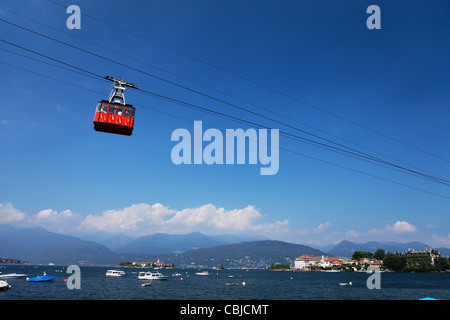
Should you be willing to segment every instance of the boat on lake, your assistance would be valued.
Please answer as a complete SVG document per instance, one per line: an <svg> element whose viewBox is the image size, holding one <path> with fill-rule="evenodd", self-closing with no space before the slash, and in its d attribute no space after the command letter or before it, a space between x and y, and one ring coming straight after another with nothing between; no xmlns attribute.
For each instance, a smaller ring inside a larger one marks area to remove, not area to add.
<svg viewBox="0 0 450 320"><path fill-rule="evenodd" d="M347 282L349 283L339 283L340 286L352 286L352 282Z"/></svg>
<svg viewBox="0 0 450 320"><path fill-rule="evenodd" d="M211 275L212 274L207 271L200 271L202 272L197 272L196 275L205 276Z"/></svg>
<svg viewBox="0 0 450 320"><path fill-rule="evenodd" d="M25 279L29 282L49 282L53 280L54 278L54 276L47 276L45 272L44 272L43 276L40 276L28 278Z"/></svg>
<svg viewBox="0 0 450 320"><path fill-rule="evenodd" d="M107 276L118 277L124 276L127 274L123 271L119 270L107 270L105 275Z"/></svg>
<svg viewBox="0 0 450 320"><path fill-rule="evenodd" d="M5 291L11 288L11 286L6 282L8 281L0 280L0 291Z"/></svg>
<svg viewBox="0 0 450 320"><path fill-rule="evenodd" d="M149 271L145 272L139 272L138 277L139 280L168 280L168 278L169 277L165 276L159 272L154 272Z"/></svg>
<svg viewBox="0 0 450 320"><path fill-rule="evenodd" d="M24 274L11 273L7 274L2 274L0 275L0 279L15 279L24 278L28 275Z"/></svg>

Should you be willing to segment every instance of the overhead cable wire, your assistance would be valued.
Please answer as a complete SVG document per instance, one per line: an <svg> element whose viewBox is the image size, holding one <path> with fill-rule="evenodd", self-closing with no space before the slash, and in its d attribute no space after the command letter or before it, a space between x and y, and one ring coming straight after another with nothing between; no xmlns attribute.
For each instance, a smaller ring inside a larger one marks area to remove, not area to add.
<svg viewBox="0 0 450 320"><path fill-rule="evenodd" d="M437 177L440 176L428 170L422 169L414 165L385 154L349 140L330 133L305 123L289 117L254 103L245 100L220 90L216 89L170 71L128 55L124 54L123 52L117 51L109 47L105 47L96 43L77 36L72 33L65 32L42 22L23 15L0 6L0 9L43 26L50 29L100 48L106 50L151 67L182 79L227 96L271 113L310 128L334 137L357 146L399 162L428 173Z"/></svg>
<svg viewBox="0 0 450 320"><path fill-rule="evenodd" d="M48 39L67 46L73 48L102 59L116 64L151 77L189 91L211 99L221 103L225 104L242 111L261 117L265 119L288 127L303 133L337 145L351 150L349 153L360 153L364 157L371 158L375 161L382 161L375 157L338 143L309 132L307 131L282 122L263 115L228 102L221 99L216 98L212 96L201 92L197 90L192 89L174 82L152 74L106 57L92 52L88 50L72 45L60 40L48 36L36 31L24 27L0 18L0 21L7 23L16 27L35 34ZM382 160L383 161L387 163L386 161Z"/></svg>
<svg viewBox="0 0 450 320"><path fill-rule="evenodd" d="M334 142L328 139L320 137L314 134L309 133L301 129L295 128L300 131L334 144L339 145L337 147L329 145L290 133L280 130L280 133L289 137L319 146L327 149L334 150L354 156L364 158L368 160L394 167L436 182L445 184L450 186L450 181L445 179L444 179L403 167L378 158ZM102 58L120 65L125 65L121 63L81 48L68 44L64 42L47 36L35 31L17 25L0 18L0 21L3 21L18 27L65 45ZM74 68L98 77L102 77L102 76L87 70L62 61L23 47L8 41L1 39L0 40L1 41L27 51L63 64ZM296 128L289 125L284 124L280 121L271 119L263 115L260 115L252 111L247 111L253 114L258 115L265 119L270 120L289 127ZM225 114L217 111L211 110L207 111L225 116ZM157 96L160 95L143 89L140 90ZM127 67L133 70L139 70L128 65ZM250 122L253 124L262 127L266 127L257 124L254 122ZM237 119L237 117L227 115L230 117ZM222 100L213 98L211 98L222 102ZM246 109L236 106L237 108L246 110ZM147 74L144 70L140 72ZM338 148L343 147L349 150ZM166 97L166 99L171 99L173 98Z"/></svg>
<svg viewBox="0 0 450 320"><path fill-rule="evenodd" d="M318 158L301 153L299 152L281 147L279 148L290 153L304 157L330 165L337 167L360 174L364 175L381 180L387 182L399 185L405 187L418 191L436 196L443 198L450 199L450 197L445 195L430 191L386 178L342 165ZM0 65L1 64L21 70L27 72L49 79L63 83L72 86L95 93L99 94L103 94L101 92L63 80L53 77L21 67L7 63L3 61L0 61ZM191 120L186 118L163 111L155 109L145 105L139 104L135 104L135 105L163 114L180 119L191 122Z"/></svg>
<svg viewBox="0 0 450 320"><path fill-rule="evenodd" d="M347 122L378 135L428 155L440 160L450 163L450 160L434 154L403 141L359 123L325 109L324 108L295 97L286 93L236 73L186 53L163 44L131 31L125 29L115 24L110 23L93 16L84 13L81 14L93 20L126 33L153 44L203 64L230 75L258 86L264 89L285 97L326 114ZM66 8L61 4L52 0L47 0L48 2Z"/></svg>
<svg viewBox="0 0 450 320"><path fill-rule="evenodd" d="M102 59L144 74L157 79L176 86L206 97L233 107L261 117L267 120L272 121L312 136L351 150L352 151L342 151L351 154L360 153L360 156L375 161L380 161L386 164L391 165L390 163L386 161L348 147L330 140L308 132L299 128L294 127L288 124L283 123L279 121L238 106L233 104L198 91L176 83L133 67L106 57L92 52L88 50L75 46L33 30L24 27L0 18L1 21L16 27L48 39L75 49ZM418 174L427 178L442 182L444 179L437 177L432 177L431 175L419 173L416 170L406 169L413 173ZM398 168L405 169L402 166L394 165ZM301 138L307 141L312 141L311 139ZM330 148L335 149L339 149L339 148L328 146ZM325 144L317 142L313 142L323 145Z"/></svg>
<svg viewBox="0 0 450 320"><path fill-rule="evenodd" d="M87 70L73 65L62 61L61 60L50 57L48 55L42 54L38 52L24 47L11 42L3 39L0 39L0 41L8 44L15 47L32 53L40 56L71 67L80 71L84 72L93 76L102 78L102 76L100 75Z"/></svg>

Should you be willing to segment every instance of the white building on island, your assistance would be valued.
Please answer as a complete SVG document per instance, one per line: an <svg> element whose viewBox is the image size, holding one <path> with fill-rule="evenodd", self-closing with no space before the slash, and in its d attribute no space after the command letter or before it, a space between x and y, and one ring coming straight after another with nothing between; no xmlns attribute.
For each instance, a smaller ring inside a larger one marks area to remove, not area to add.
<svg viewBox="0 0 450 320"><path fill-rule="evenodd" d="M294 269L304 270L308 270L312 267L320 267L324 268L329 267L333 267L342 265L342 261L341 259L336 257L321 256L313 256L307 255L305 254L295 259Z"/></svg>

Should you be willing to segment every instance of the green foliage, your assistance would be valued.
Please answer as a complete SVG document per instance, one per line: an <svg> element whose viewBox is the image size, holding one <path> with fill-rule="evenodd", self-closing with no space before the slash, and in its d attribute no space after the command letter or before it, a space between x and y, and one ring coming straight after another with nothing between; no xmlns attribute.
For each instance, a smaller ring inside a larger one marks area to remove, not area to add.
<svg viewBox="0 0 450 320"><path fill-rule="evenodd" d="M406 258L396 254L391 253L387 253L383 260L383 265L387 268L396 271L401 271L405 268L406 264Z"/></svg>
<svg viewBox="0 0 450 320"><path fill-rule="evenodd" d="M450 268L450 264L449 259L448 259L444 257L440 257L435 260L434 268L435 266L436 271L440 271L438 272L444 271Z"/></svg>
<svg viewBox="0 0 450 320"><path fill-rule="evenodd" d="M431 257L428 253L418 252L409 252L402 254L397 253L395 254L391 253L387 253L383 260L383 265L387 268L395 271L412 272L441 272L447 270L450 266L448 259L444 257L436 257L433 264ZM438 254L436 251L432 254Z"/></svg>
<svg viewBox="0 0 450 320"><path fill-rule="evenodd" d="M372 252L360 251L355 251L352 256L352 260L359 260L364 258L373 259L374 256Z"/></svg>
<svg viewBox="0 0 450 320"><path fill-rule="evenodd" d="M286 264L278 264L280 263L274 264L272 262L271 266L268 267L269 270L277 270L290 269L290 265Z"/></svg>
<svg viewBox="0 0 450 320"><path fill-rule="evenodd" d="M386 254L385 250L380 248L381 249L377 249L374 253L374 255L375 259L382 260L383 260Z"/></svg>

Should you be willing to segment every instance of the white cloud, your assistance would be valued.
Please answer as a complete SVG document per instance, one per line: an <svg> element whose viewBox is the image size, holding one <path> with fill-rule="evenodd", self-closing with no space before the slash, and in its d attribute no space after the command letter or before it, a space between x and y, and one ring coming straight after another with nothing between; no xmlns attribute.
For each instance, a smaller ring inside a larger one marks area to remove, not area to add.
<svg viewBox="0 0 450 320"><path fill-rule="evenodd" d="M73 231L78 225L82 220L82 215L74 213L70 210L64 210L60 212L54 210L48 209L39 211L36 215L31 215L28 219L28 223L34 225L38 225L43 227L50 231L64 233Z"/></svg>
<svg viewBox="0 0 450 320"><path fill-rule="evenodd" d="M396 233L410 233L415 232L417 231L417 227L405 221L398 221L393 225L388 225L386 226L386 230Z"/></svg>
<svg viewBox="0 0 450 320"><path fill-rule="evenodd" d="M328 229L331 225L331 223L327 222L323 223L322 223L317 226L314 230L314 232L319 233L321 233Z"/></svg>
<svg viewBox="0 0 450 320"><path fill-rule="evenodd" d="M372 229L368 231L369 236L370 235L379 237L386 236L389 234L398 234L413 233L418 231L417 227L405 221L398 221L391 225L386 225L385 228L381 229Z"/></svg>
<svg viewBox="0 0 450 320"><path fill-rule="evenodd" d="M11 203L0 204L0 223L14 224L22 226L41 226L50 231L81 236L87 233L103 232L114 233L122 233L134 237L144 236L158 232L176 234L195 232L200 232L211 235L216 234L237 234L304 244L326 245L345 239L363 241L376 240L407 241L406 237L417 237L419 229L409 222L399 220L394 223L366 231L355 229L345 231L336 229L330 222L323 222L314 227L292 227L289 219L279 220L270 219L269 215L264 214L258 209L251 205L241 208L228 209L210 204L192 208L172 209L159 203L151 205L144 203L136 204L120 209L108 210L98 213L85 216L68 210L59 211L51 209L45 209L33 214L28 214L14 208ZM430 235L429 244L440 244L448 246L450 242L450 235ZM431 230L430 226L425 226L422 231Z"/></svg>
<svg viewBox="0 0 450 320"><path fill-rule="evenodd" d="M26 217L26 213L24 213L14 208L12 204L10 203L6 203L4 204L0 203L0 223L10 223L14 222L23 221Z"/></svg>
<svg viewBox="0 0 450 320"><path fill-rule="evenodd" d="M44 209L35 214L31 215L16 210L11 203L0 204L0 223L19 223L23 226L41 226L50 231L71 234L79 234L96 232L123 233L135 237L161 232L173 234L177 233L202 232L208 234L221 234L225 233L244 234L280 239L288 237L296 232L290 228L290 223L288 219L272 222L263 221L264 215L252 205L239 209L233 209L229 210L209 204L194 208L187 208L180 210L175 210L158 203L151 205L143 203L134 205L118 210L107 210L97 214L91 214L84 217L80 214L74 213L70 210L59 211L51 209Z"/></svg>
<svg viewBox="0 0 450 320"><path fill-rule="evenodd" d="M442 236L434 235L431 236L432 242L436 244L436 246L444 246L449 247L450 245L450 234L449 232L446 236Z"/></svg>
<svg viewBox="0 0 450 320"><path fill-rule="evenodd" d="M132 233L142 235L142 232L152 233L158 231L158 227L162 226L166 223L166 219L174 214L176 212L158 203L151 206L143 203L130 206L121 210L109 210L105 211L100 215L89 215L80 223L79 227L80 231L96 231Z"/></svg>
<svg viewBox="0 0 450 320"><path fill-rule="evenodd" d="M263 216L252 206L248 206L242 209L236 209L227 211L223 208L216 208L213 204L208 204L198 208L186 209L177 212L167 223L169 226L177 228L192 228L211 229L217 231L241 231L254 230L259 227L253 223Z"/></svg>
<svg viewBox="0 0 450 320"><path fill-rule="evenodd" d="M187 208L179 211L171 209L160 204L151 205L145 204L138 204L119 210L108 210L99 215L89 215L79 224L79 231L89 231L120 232L135 236L139 236L146 235L157 232L176 233L186 233L195 231L202 232L209 234L228 233L242 233L251 232L255 234L277 233L282 234L289 226L289 220L277 221L274 223L259 223L263 216L254 206L248 206L242 209L227 210L223 207L218 208L211 204L204 205L196 208Z"/></svg>

